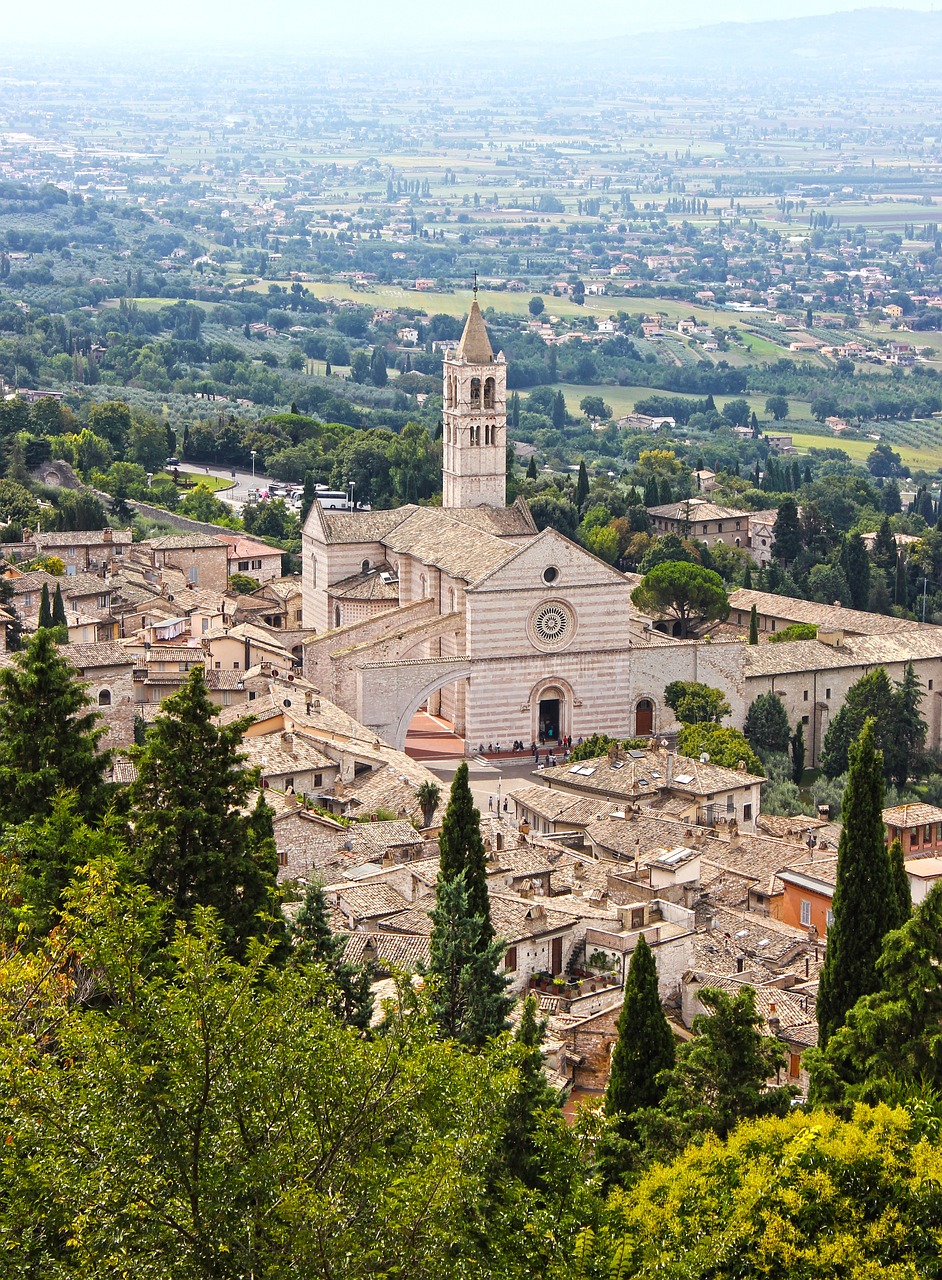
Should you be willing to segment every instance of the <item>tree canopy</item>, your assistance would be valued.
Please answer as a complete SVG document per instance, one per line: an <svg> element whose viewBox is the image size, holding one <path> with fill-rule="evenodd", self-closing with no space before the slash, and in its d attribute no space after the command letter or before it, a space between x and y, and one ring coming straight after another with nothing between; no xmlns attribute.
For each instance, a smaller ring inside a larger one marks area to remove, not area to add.
<svg viewBox="0 0 942 1280"><path fill-rule="evenodd" d="M643 613L655 618L676 618L679 634L684 639L698 628L710 622L725 621L729 614L729 603L726 589L719 574L695 564L677 561L668 561L652 568L631 594L632 603Z"/></svg>

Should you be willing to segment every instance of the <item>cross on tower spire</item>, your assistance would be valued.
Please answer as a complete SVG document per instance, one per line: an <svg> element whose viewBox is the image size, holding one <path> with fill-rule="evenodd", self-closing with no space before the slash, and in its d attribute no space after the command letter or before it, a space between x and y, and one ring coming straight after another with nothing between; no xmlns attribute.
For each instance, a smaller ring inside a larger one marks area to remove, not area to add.
<svg viewBox="0 0 942 1280"><path fill-rule="evenodd" d="M473 276L473 296L476 301L478 290L477 275L477 271L474 269Z"/></svg>

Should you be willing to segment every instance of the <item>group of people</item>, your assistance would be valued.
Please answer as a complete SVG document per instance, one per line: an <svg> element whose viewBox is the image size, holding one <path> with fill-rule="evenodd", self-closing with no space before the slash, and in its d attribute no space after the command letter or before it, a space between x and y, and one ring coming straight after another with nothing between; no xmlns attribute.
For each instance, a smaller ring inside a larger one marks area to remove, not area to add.
<svg viewBox="0 0 942 1280"><path fill-rule="evenodd" d="M559 739L554 744L553 755L561 749L564 753L564 759L568 758L568 753L572 748L572 739L570 735ZM483 755L503 754L501 743L497 743L479 744L478 754ZM510 751L515 754L521 753L527 750L523 740L514 740ZM539 762L539 748L534 741L529 746L529 753L533 755L535 764ZM539 744L542 747L547 740L541 732ZM546 756L548 761L551 752L547 749ZM581 736L577 743L583 742ZM557 763L555 757L551 763Z"/></svg>

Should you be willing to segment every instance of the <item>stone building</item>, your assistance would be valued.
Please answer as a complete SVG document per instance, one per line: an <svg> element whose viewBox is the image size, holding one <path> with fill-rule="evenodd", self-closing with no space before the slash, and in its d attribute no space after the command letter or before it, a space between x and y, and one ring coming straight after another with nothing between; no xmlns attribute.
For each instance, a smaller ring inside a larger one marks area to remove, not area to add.
<svg viewBox="0 0 942 1280"><path fill-rule="evenodd" d="M506 438L506 365L502 355L494 356L476 299L459 345L444 362L443 505L441 509L407 506L394 511L330 512L314 504L304 526L302 591L304 624L320 633L305 644L304 673L323 692L396 746L402 746L411 716L422 705L452 722L469 743L554 740L598 731L621 732L630 719L628 637L636 614L630 603L631 584L622 574L554 530L537 531L524 501L505 506Z"/></svg>

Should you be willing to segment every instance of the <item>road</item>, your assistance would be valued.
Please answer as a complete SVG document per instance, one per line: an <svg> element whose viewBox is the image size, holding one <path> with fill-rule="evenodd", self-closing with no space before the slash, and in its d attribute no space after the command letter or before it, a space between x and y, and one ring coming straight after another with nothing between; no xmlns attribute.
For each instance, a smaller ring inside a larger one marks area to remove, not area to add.
<svg viewBox="0 0 942 1280"><path fill-rule="evenodd" d="M265 491L271 478L258 472L253 476L251 469L245 470L191 463L179 466L180 475L190 475L197 479L207 475L231 481L235 477L234 488L220 491L215 495L225 502L239 509L248 501L250 491L257 489Z"/></svg>

